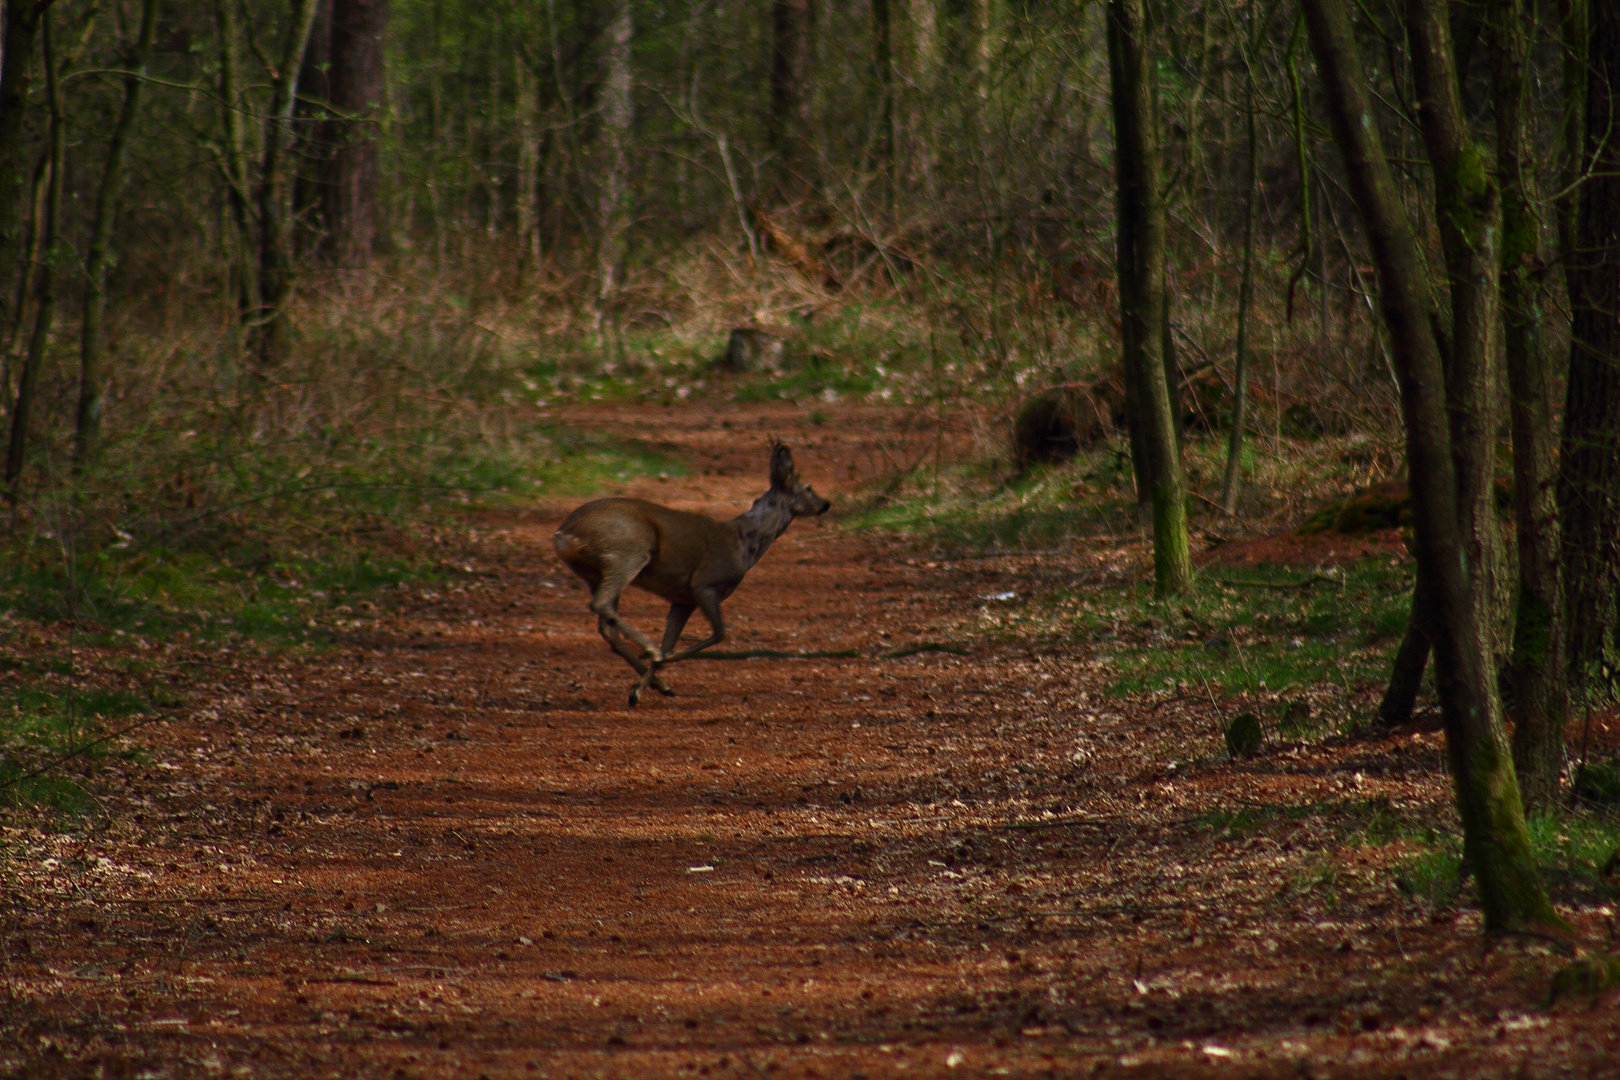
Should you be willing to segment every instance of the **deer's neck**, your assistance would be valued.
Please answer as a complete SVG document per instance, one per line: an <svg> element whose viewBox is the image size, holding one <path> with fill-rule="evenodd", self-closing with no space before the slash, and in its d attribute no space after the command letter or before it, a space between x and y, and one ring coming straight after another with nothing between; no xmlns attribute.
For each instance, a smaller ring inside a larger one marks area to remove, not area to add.
<svg viewBox="0 0 1620 1080"><path fill-rule="evenodd" d="M761 496L748 511L734 519L732 523L737 531L740 556L745 566L750 568L759 561L769 547L791 524L792 516L787 497L774 491Z"/></svg>

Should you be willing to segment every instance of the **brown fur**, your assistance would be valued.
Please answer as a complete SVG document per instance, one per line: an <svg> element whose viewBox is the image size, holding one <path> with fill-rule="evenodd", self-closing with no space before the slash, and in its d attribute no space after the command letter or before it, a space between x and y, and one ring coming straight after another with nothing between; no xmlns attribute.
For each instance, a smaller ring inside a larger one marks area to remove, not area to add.
<svg viewBox="0 0 1620 1080"><path fill-rule="evenodd" d="M633 498L605 498L579 506L560 526L553 540L560 557L592 590L591 609L597 614L599 633L642 677L629 696L632 707L647 686L673 694L657 677L659 667L684 659L726 639L720 604L734 592L746 574L795 517L825 513L831 505L797 478L790 449L776 442L770 461L771 487L747 512L727 522ZM632 585L658 595L671 603L660 648L618 616L618 600L624 588ZM711 637L698 645L676 652L676 645L692 612L700 609L712 626ZM627 638L641 648L633 651Z"/></svg>

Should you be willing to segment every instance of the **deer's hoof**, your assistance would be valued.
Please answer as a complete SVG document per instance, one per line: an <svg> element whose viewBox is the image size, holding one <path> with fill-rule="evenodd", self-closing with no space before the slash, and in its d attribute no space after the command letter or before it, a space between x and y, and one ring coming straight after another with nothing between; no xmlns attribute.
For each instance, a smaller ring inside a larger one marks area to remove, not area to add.
<svg viewBox="0 0 1620 1080"><path fill-rule="evenodd" d="M673 697L677 696L675 691L667 686L661 685L658 688L664 696L673 698Z"/></svg>
<svg viewBox="0 0 1620 1080"><path fill-rule="evenodd" d="M638 688L632 690L628 699L628 706L632 708L636 707L639 702L640 690Z"/></svg>

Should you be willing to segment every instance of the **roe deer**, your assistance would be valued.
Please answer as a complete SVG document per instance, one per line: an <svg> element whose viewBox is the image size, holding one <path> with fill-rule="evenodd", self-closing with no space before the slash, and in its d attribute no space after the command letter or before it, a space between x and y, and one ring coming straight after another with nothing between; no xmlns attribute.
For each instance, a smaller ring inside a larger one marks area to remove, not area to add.
<svg viewBox="0 0 1620 1080"><path fill-rule="evenodd" d="M642 676L628 697L634 707L647 685L674 696L657 677L659 667L682 660L726 639L720 606L796 516L823 515L832 505L798 479L789 447L775 441L770 458L770 489L745 513L726 523L634 498L605 498L580 506L560 525L553 542L563 561L590 587L599 631L611 648ZM623 589L632 584L671 602L662 642L659 648L618 615L618 602ZM694 610L701 610L712 627L711 637L699 644L676 652L681 633ZM638 654L625 640L626 635L641 648Z"/></svg>

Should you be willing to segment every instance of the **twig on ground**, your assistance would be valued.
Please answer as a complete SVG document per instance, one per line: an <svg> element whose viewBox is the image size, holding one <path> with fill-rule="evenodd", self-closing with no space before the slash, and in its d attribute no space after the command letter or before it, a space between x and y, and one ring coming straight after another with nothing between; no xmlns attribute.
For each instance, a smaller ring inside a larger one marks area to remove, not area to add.
<svg viewBox="0 0 1620 1080"><path fill-rule="evenodd" d="M77 746L47 761L41 766L0 783L0 790L4 790L41 775L67 760L82 754L100 744L111 741L156 721L173 715L169 713L156 713L148 716L140 721Z"/></svg>
<svg viewBox="0 0 1620 1080"><path fill-rule="evenodd" d="M691 656L686 660L744 660L762 658L785 659L831 659L835 658L884 659L897 659L928 652L943 652L955 655L971 655L971 650L961 646L939 643L925 643L920 645L881 652L868 655L857 649L833 650L790 651L770 649L761 649L737 651L705 651Z"/></svg>
<svg viewBox="0 0 1620 1080"><path fill-rule="evenodd" d="M1211 580L1222 586L1234 588L1265 588L1283 590L1303 589L1319 583L1337 583L1338 579L1328 575L1317 574L1298 582L1252 582L1236 581L1219 578L1211 578Z"/></svg>

